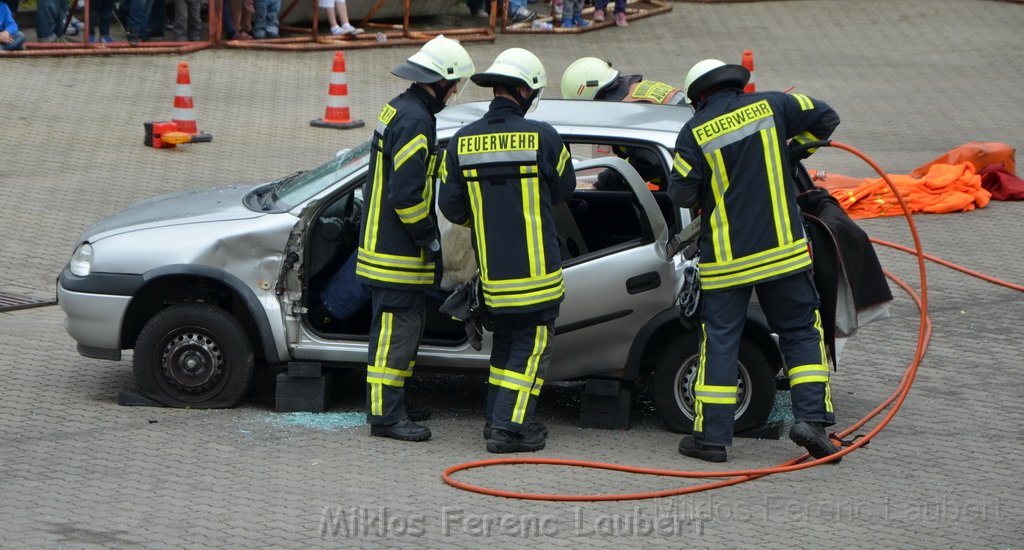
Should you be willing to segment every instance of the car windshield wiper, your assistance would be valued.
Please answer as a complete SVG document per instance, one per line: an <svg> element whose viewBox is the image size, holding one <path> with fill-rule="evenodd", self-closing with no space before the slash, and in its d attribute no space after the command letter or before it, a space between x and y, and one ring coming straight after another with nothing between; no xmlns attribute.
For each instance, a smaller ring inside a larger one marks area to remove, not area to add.
<svg viewBox="0 0 1024 550"><path fill-rule="evenodd" d="M292 174L273 182L268 188L260 197L259 204L263 211L270 211L276 203L279 197L279 191L286 185L306 172L303 169Z"/></svg>

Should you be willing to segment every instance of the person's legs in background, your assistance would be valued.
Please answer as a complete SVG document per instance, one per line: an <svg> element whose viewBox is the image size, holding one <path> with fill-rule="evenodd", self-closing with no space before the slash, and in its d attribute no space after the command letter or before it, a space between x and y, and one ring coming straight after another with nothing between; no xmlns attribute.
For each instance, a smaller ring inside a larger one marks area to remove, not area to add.
<svg viewBox="0 0 1024 550"><path fill-rule="evenodd" d="M138 44L144 37L148 35L148 28L150 17L150 13L153 8L153 4L154 0L127 0L127 22L128 42L134 45Z"/></svg>
<svg viewBox="0 0 1024 550"><path fill-rule="evenodd" d="M90 34L89 41L92 42L100 41L105 42L112 42L110 35L110 24L113 18L114 4L114 0L90 0L90 22L94 29Z"/></svg>
<svg viewBox="0 0 1024 550"><path fill-rule="evenodd" d="M626 12L627 0L616 0L613 16L616 26L623 27L629 26L626 18Z"/></svg>
<svg viewBox="0 0 1024 550"><path fill-rule="evenodd" d="M67 5L63 0L40 0L37 2L36 17L36 24L37 40L41 42L50 42L65 41L64 36L64 21Z"/></svg>

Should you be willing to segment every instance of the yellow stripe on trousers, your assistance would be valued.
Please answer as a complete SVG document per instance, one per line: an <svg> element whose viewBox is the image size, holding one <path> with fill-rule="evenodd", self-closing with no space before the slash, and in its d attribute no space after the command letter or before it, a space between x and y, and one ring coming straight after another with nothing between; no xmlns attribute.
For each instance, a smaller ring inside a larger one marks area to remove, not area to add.
<svg viewBox="0 0 1024 550"><path fill-rule="evenodd" d="M386 365L389 352L393 321L393 313L389 312L383 312L381 322L380 331L378 335L376 355L374 359L374 365L381 367ZM369 382L370 388L371 410L371 415L378 416L382 416L383 412L382 385L379 381L375 382Z"/></svg>

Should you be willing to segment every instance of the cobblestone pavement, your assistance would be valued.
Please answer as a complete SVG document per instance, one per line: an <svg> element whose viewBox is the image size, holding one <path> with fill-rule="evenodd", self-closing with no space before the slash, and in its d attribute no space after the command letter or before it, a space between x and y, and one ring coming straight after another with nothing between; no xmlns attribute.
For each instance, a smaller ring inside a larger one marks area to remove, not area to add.
<svg viewBox="0 0 1024 550"><path fill-rule="evenodd" d="M274 414L267 380L259 381L244 405L232 410L198 411L118 407L118 390L132 387L129 356L118 364L81 358L64 332L59 308L47 307L0 314L0 540L10 548L351 547L414 546L427 548L684 546L689 547L1020 547L1024 440L1021 367L1024 303L1020 295L933 265L928 272L935 336L913 390L894 422L869 445L836 466L820 467L690 496L638 502L564 504L520 501L462 493L443 484L438 476L447 465L487 457L480 437L483 379L418 376L415 385L435 408L434 439L418 446L368 438L365 426L340 413L360 409L359 380L341 379L335 410L342 422L300 421ZM205 51L185 56L0 60L0 235L0 289L52 298L55 278L83 228L103 216L153 194L219 183L260 180L313 166L369 136L370 128L343 132L310 128L307 122L323 114L331 53ZM576 57L593 53L649 78L678 83L693 61L712 56L738 62L742 49L754 49L758 89L795 89L829 101L844 118L835 138L861 148L893 173L903 173L970 139L1023 145L1020 29L1024 27L1024 5L982 0L866 0L710 4L676 3L671 13L579 36L500 35L494 44L472 44L469 51L481 67L507 46L529 46L545 61L553 83ZM663 468L707 469L675 452L679 436L664 430L645 398L638 401L632 431L579 430L575 425L579 388L569 385L546 388L539 414L552 428L545 456L582 458ZM841 426L863 416L892 391L913 353L917 329L913 304L900 294L890 320L869 325L847 347L832 386ZM965 214L916 217L929 252L1020 283L1023 206L993 202L988 208ZM624 492L674 487L684 480L538 467L466 472L460 478L508 489L573 493ZM142 122L169 118L176 64L190 60L199 128L214 135L213 143L163 151L142 147ZM367 120L405 85L387 74L412 48L349 51L347 61L353 114ZM773 465L795 455L791 442L739 439L730 453L730 468ZM810 160L812 167L858 176L869 175L853 158L830 149ZM909 244L905 223L897 218L863 222L873 236ZM916 284L915 263L903 253L879 250L886 268Z"/></svg>

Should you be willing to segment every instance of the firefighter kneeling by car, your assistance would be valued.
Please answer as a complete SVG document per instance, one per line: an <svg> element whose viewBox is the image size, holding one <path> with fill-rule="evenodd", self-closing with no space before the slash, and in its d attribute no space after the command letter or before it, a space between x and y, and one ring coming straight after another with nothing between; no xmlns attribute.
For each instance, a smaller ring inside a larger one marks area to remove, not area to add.
<svg viewBox="0 0 1024 550"><path fill-rule="evenodd" d="M547 429L532 418L550 360L554 325L564 293L559 246L552 206L569 200L575 187L575 175L569 153L555 129L545 122L524 119L525 113L537 103L548 78L540 60L526 49L514 48L503 51L486 71L470 77L477 85L493 88L494 97L485 116L461 128L448 144L442 169L438 204L444 216L454 223L471 227L485 306L493 324L493 338L484 432L487 450L493 453L536 451L545 447Z"/></svg>

